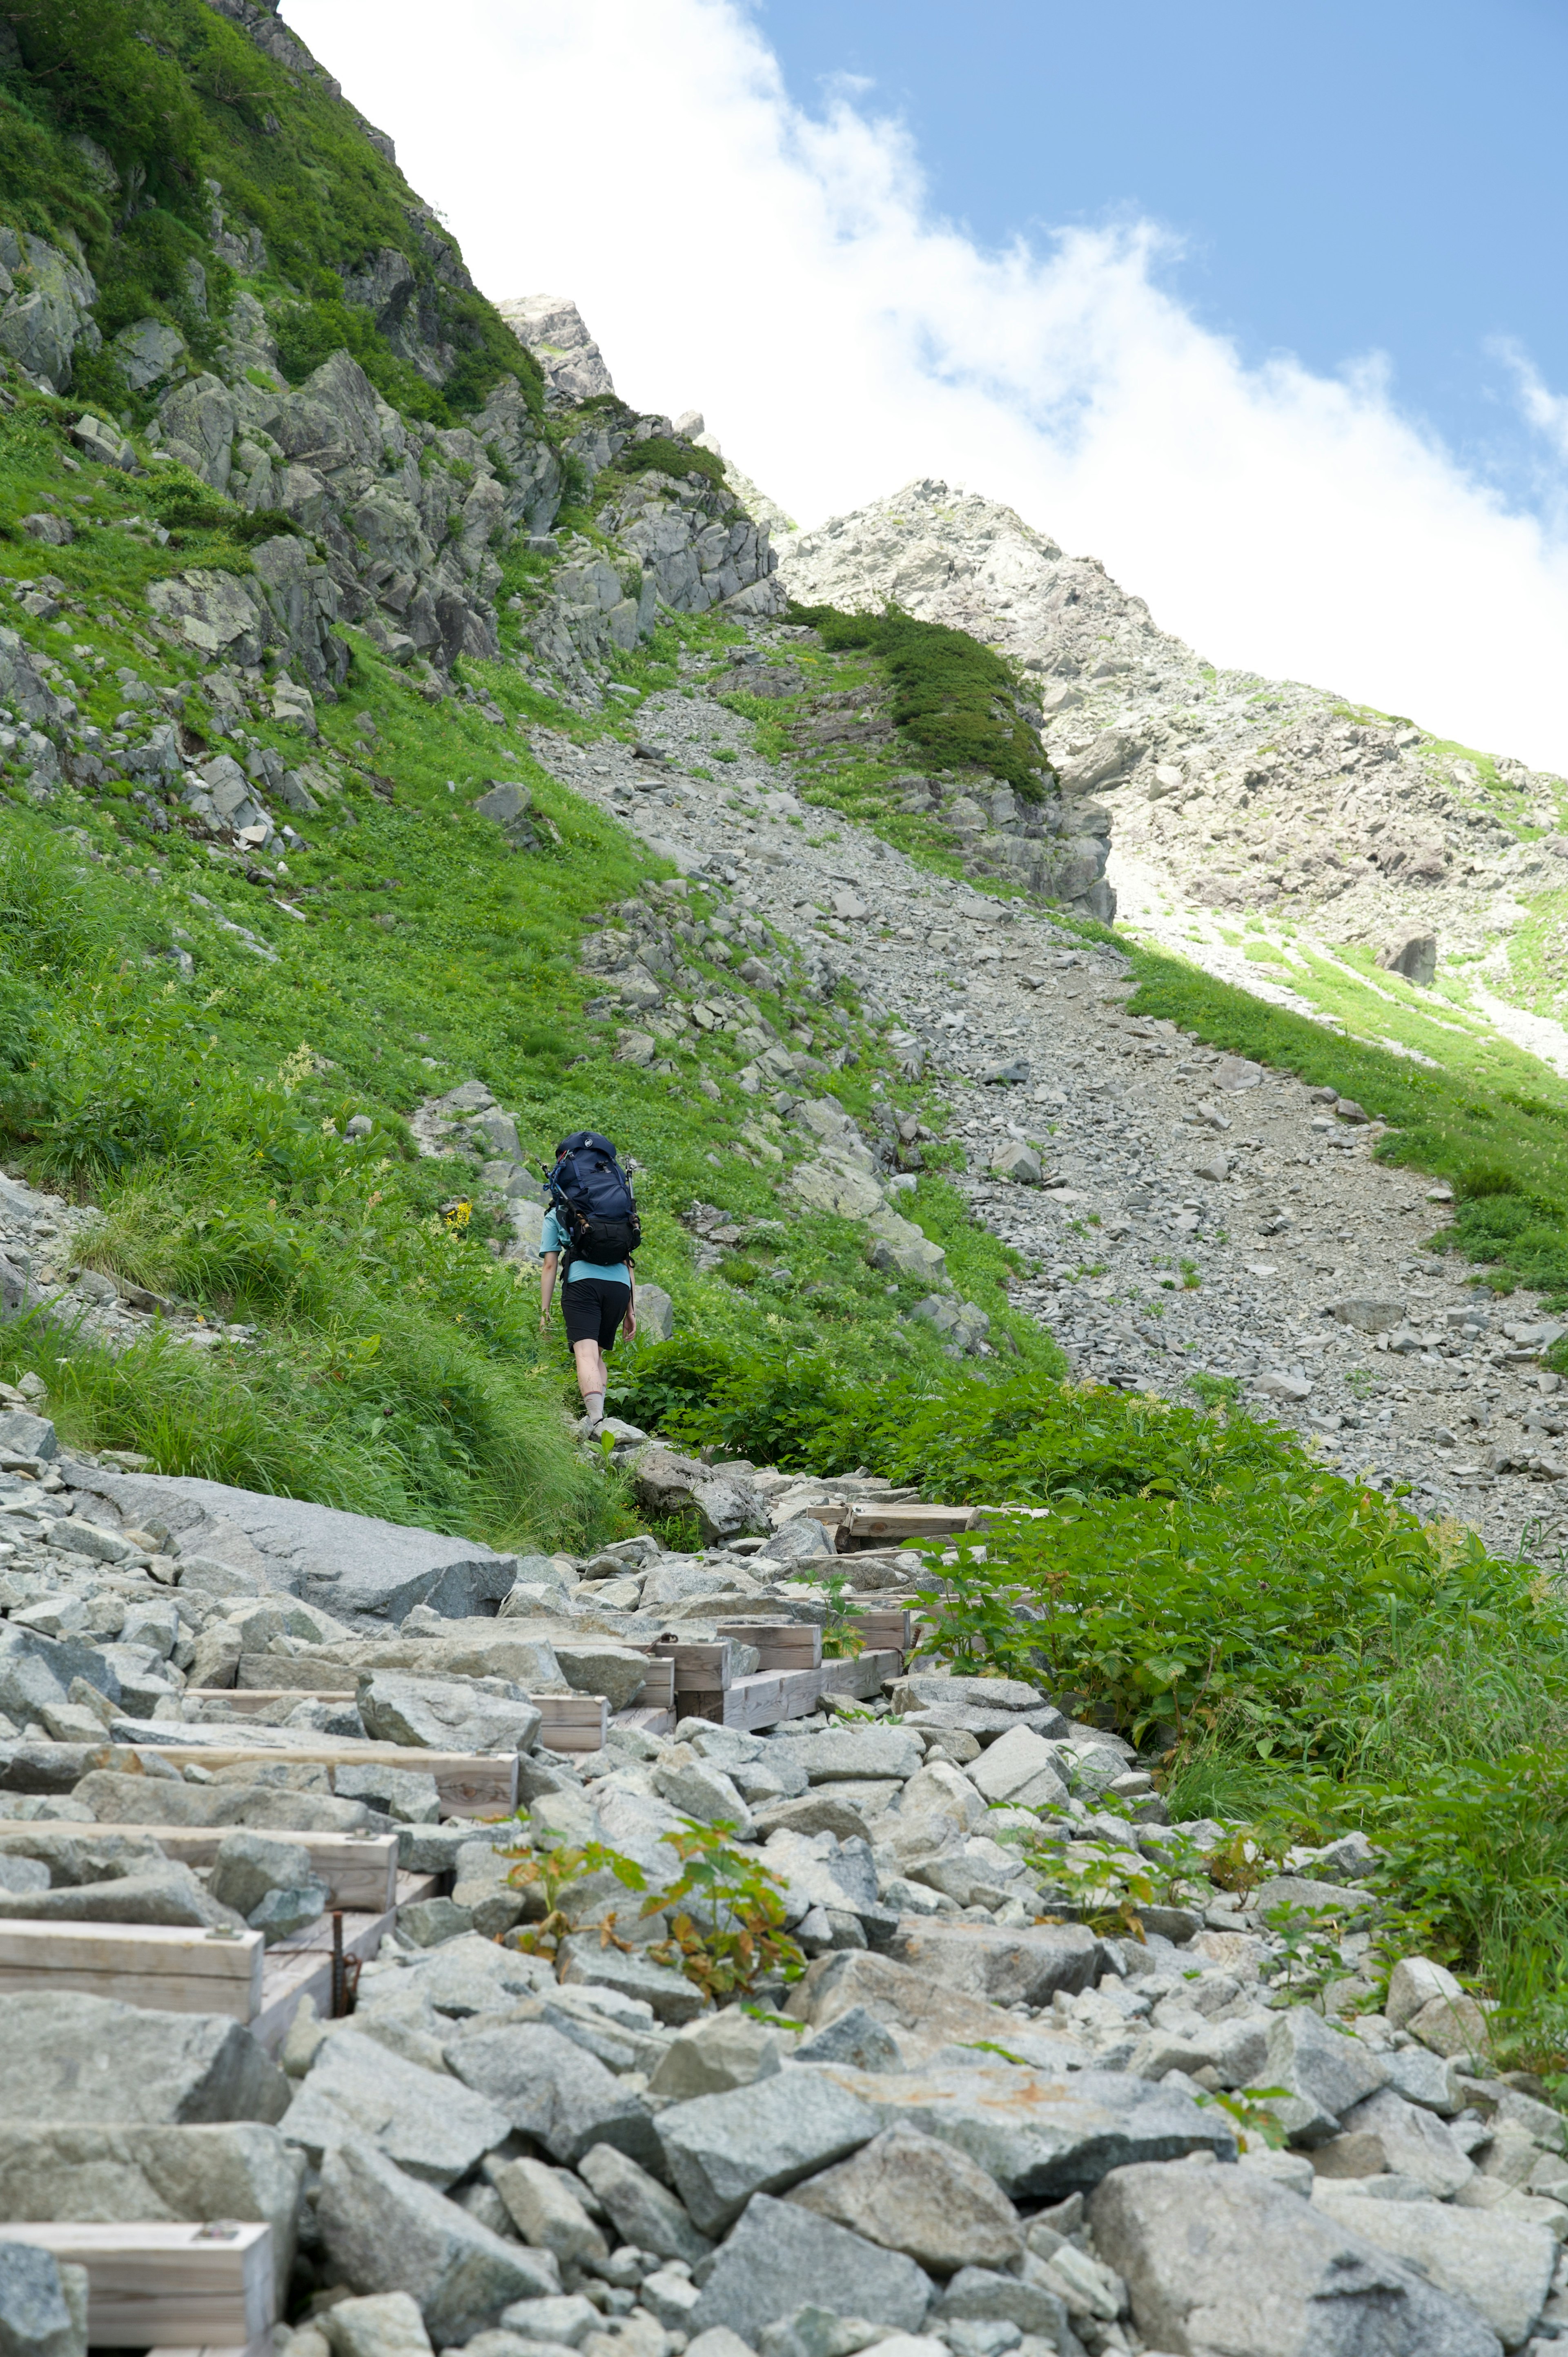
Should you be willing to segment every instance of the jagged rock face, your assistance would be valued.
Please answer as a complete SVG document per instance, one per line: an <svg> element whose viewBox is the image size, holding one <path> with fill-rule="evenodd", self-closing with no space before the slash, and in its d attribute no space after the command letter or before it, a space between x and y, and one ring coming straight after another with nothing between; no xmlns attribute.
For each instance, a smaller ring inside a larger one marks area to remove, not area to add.
<svg viewBox="0 0 1568 2357"><path fill-rule="evenodd" d="M96 285L79 252L70 253L31 234L19 238L9 229L0 230L0 350L28 371L46 391L62 393L70 383L72 357L78 344L89 353L98 350L102 338L89 308L99 297Z"/></svg>
<svg viewBox="0 0 1568 2357"><path fill-rule="evenodd" d="M803 535L781 550L780 577L793 598L867 611L893 602L917 616L971 630L1038 678L1045 741L1066 793L1092 793L1111 807L1117 846L1143 855L1187 898L1217 909L1275 906L1306 914L1331 907L1334 933L1384 948L1395 935L1440 932L1444 947L1480 946L1480 906L1499 891L1535 892L1568 881L1568 842L1554 834L1526 844L1499 817L1477 765L1408 722L1348 707L1333 692L1215 669L1154 622L1144 601L1122 591L1094 557L1073 558L1002 504L929 479ZM1516 822L1555 829L1563 781L1506 759L1494 765Z"/></svg>
<svg viewBox="0 0 1568 2357"><path fill-rule="evenodd" d="M550 390L564 403L575 404L615 393L613 382L597 343L589 333L575 303L567 297L540 294L506 299L497 306L501 317L539 362Z"/></svg>
<svg viewBox="0 0 1568 2357"><path fill-rule="evenodd" d="M358 363L340 351L292 390L276 368L277 351L258 303L243 294L235 303L221 375L206 372L171 387L158 405L166 449L211 485L252 510L278 510L327 544L327 570L342 619L360 623L392 651L424 655L444 667L460 653L493 658L499 650L491 600L501 575L489 544L495 529L544 531L553 518L564 480L559 461L532 417L516 382L504 379L471 426L445 430L407 423L379 395ZM317 692L342 670L319 656L306 665ZM503 485L494 461L499 450L511 480Z"/></svg>

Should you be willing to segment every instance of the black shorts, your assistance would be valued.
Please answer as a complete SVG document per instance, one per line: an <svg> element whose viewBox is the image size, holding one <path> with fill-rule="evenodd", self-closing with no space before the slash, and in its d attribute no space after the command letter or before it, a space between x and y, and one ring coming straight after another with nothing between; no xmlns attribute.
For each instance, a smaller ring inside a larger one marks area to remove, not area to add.
<svg viewBox="0 0 1568 2357"><path fill-rule="evenodd" d="M601 1351L607 1352L613 1348L616 1336L632 1299L631 1288L622 1282L585 1277L568 1281L562 1288L563 1317L567 1340L574 1345L585 1340L596 1341Z"/></svg>

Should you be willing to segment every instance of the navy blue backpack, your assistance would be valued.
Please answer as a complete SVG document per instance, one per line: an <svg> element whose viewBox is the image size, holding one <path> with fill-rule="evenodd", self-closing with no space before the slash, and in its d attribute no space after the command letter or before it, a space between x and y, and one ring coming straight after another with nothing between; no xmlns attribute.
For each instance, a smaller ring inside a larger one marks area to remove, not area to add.
<svg viewBox="0 0 1568 2357"><path fill-rule="evenodd" d="M641 1244L641 1231L630 1181L619 1166L612 1142L597 1133L575 1133L564 1141L565 1150L549 1178L550 1204L565 1242L563 1258L567 1265L575 1259L607 1266L628 1259Z"/></svg>

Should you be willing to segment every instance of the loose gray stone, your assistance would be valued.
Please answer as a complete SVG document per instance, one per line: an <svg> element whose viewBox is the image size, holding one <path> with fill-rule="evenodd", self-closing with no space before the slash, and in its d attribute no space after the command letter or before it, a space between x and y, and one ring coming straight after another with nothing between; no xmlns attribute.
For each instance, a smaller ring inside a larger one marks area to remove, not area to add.
<svg viewBox="0 0 1568 2357"><path fill-rule="evenodd" d="M580 2345L588 2333L602 2330L604 2319L601 2310L581 2294L575 2294L514 2302L502 2311L499 2328L532 2341L553 2343L556 2347L574 2348Z"/></svg>
<svg viewBox="0 0 1568 2357"><path fill-rule="evenodd" d="M272 1937L283 1936L320 1916L328 1903L329 1891L314 1873L308 1851L302 1845L277 1840L250 1830L229 1834L219 1846L208 1882L213 1897Z"/></svg>
<svg viewBox="0 0 1568 2357"><path fill-rule="evenodd" d="M484 2154L505 2141L511 2126L507 2115L492 2104L446 2075L404 2060L373 2038L353 2029L337 2029L323 2044L284 2122L283 2134L317 2163L329 2147L346 2140L372 2144L409 2174L443 2189L467 2173Z"/></svg>
<svg viewBox="0 0 1568 2357"><path fill-rule="evenodd" d="M922 2270L904 2254L890 2252L801 2207L759 2193L750 2201L741 2220L721 2249L693 2317L693 2329L698 2335L715 2326L726 2326L755 2350L763 2328L800 2309L803 2288L822 2306L839 2314L861 2316L910 2333L920 2329L933 2287Z"/></svg>
<svg viewBox="0 0 1568 2357"><path fill-rule="evenodd" d="M446 1751L493 1752L526 1750L536 1739L543 1718L538 1707L501 1680L415 1676L378 1668L360 1676L355 1702L368 1736L376 1740Z"/></svg>
<svg viewBox="0 0 1568 2357"><path fill-rule="evenodd" d="M1367 2236L1245 2169L1133 2167L1117 2170L1096 2190L1090 2206L1097 2252L1128 2282L1134 2322L1147 2345L1204 2357L1501 2357L1498 2339L1473 2310L1380 2249ZM1444 2222L1454 2213L1433 2211Z"/></svg>
<svg viewBox="0 0 1568 2357"><path fill-rule="evenodd" d="M937 2314L945 2321L1007 2322L1059 2348L1068 2321L1067 2309L1059 2297L1044 2287L991 2268L970 2265L953 2276L939 2301Z"/></svg>
<svg viewBox="0 0 1568 2357"><path fill-rule="evenodd" d="M1004 2007L1021 2002L1034 2008L1047 2006L1058 1990L1072 1995L1092 1986L1111 1963L1103 1943L1081 1925L1038 1925L1010 1930L972 1924L904 1923L893 1942L890 1955L929 1979Z"/></svg>
<svg viewBox="0 0 1568 2357"><path fill-rule="evenodd" d="M614 1947L605 1947L596 1932L586 1931L566 1936L556 1959L566 1988L592 1981L602 1989L619 1989L623 1996L640 1996L652 2007L657 2022L693 2022L707 2009L707 2000L695 1983L666 1964L652 1964L635 1951L628 1956Z"/></svg>
<svg viewBox="0 0 1568 2357"><path fill-rule="evenodd" d="M1342 2125L1347 2136L1370 2135L1380 2144L1386 2169L1415 2180L1439 2201L1448 2201L1475 2176L1475 2167L1451 2131L1431 2112L1408 2102L1386 2085L1344 2114Z"/></svg>
<svg viewBox="0 0 1568 2357"><path fill-rule="evenodd" d="M1353 2184L1339 2182L1315 2190L1314 2205L1421 2273L1444 2292L1479 2313L1509 2350L1528 2341L1549 2293L1559 2254L1558 2243L1546 2225L1489 2211L1449 2206L1439 2201L1373 2200L1359 2197Z"/></svg>
<svg viewBox="0 0 1568 2357"><path fill-rule="evenodd" d="M345 2142L327 2149L321 2172L317 2221L328 2256L339 2279L360 2292L406 2291L416 2300L435 2347L464 2342L496 2319L511 2301L559 2293L559 2276L553 2257L501 2238L429 2186L412 2179L368 2143Z"/></svg>
<svg viewBox="0 0 1568 2357"><path fill-rule="evenodd" d="M685 2210L669 2190L625 2153L606 2143L591 2147L578 2162L578 2173L606 2209L623 2243L666 2259L679 2258L694 2266L711 2252L711 2241L696 2230Z"/></svg>
<svg viewBox="0 0 1568 2357"><path fill-rule="evenodd" d="M901 2071L904 2060L897 2041L886 2027L865 2006L854 2006L804 2040L796 2047L796 2061L813 2062L841 2062L859 2070L873 2072Z"/></svg>
<svg viewBox="0 0 1568 2357"><path fill-rule="evenodd" d="M406 2292L399 2291L340 2300L319 2314L318 2326L335 2357L428 2357L430 2344L419 2307Z"/></svg>
<svg viewBox="0 0 1568 2357"><path fill-rule="evenodd" d="M535 2160L521 2158L494 2169L492 2181L524 2242L551 2252L564 2265L608 2258L609 2244L557 2169Z"/></svg>
<svg viewBox="0 0 1568 2357"><path fill-rule="evenodd" d="M788 2198L888 2249L901 2250L937 2276L949 2276L967 2266L1007 2268L1023 2258L1024 2240L1015 2212L991 2178L962 2152L917 2130L900 2127L885 2131L848 2159L798 2186Z"/></svg>
<svg viewBox="0 0 1568 2357"><path fill-rule="evenodd" d="M1267 2084L1285 2089L1284 2096L1270 2099L1267 2104L1294 2142L1310 2147L1337 2133L1342 2115L1387 2083L1388 2072L1380 2057L1362 2041L1328 2026L1322 2016L1303 2006L1280 2013L1270 2025L1266 2070Z"/></svg>
<svg viewBox="0 0 1568 2357"><path fill-rule="evenodd" d="M134 2007L87 1995L26 1992L0 1996L0 2118L14 2126L100 2125L108 2090L122 2125L280 2119L289 2104L290 2084L247 2029L227 2017L172 2013Z"/></svg>
<svg viewBox="0 0 1568 2357"><path fill-rule="evenodd" d="M454 2037L446 2049L448 2064L459 2079L495 2104L514 2127L542 2144L556 2160L572 2166L595 2145L609 2143L642 2160L656 2159L660 2148L648 2107L594 2057L558 2031L527 2023L493 2026L482 2021Z"/></svg>
<svg viewBox="0 0 1568 2357"><path fill-rule="evenodd" d="M921 1765L922 1752L914 1738L897 1727L874 1726L857 1729L829 1728L823 1732L789 1738L792 1755L814 1784L827 1781L891 1778L901 1781L914 1775Z"/></svg>
<svg viewBox="0 0 1568 2357"><path fill-rule="evenodd" d="M1229 2123L1171 2087L1112 2071L1086 2069L1058 2077L1025 2066L954 2067L938 2061L918 2073L872 2075L840 2065L817 2066L817 2073L854 2096L875 2115L878 2128L910 2126L956 2147L979 2164L1015 2200L1035 2195L1059 2199L1096 2185L1108 2172L1141 2160L1174 2160L1204 2150L1225 2161L1234 2158L1237 2145Z"/></svg>
<svg viewBox="0 0 1568 2357"><path fill-rule="evenodd" d="M779 2191L868 2142L876 2132L877 2119L852 2093L816 2073L792 2070L726 2093L695 2098L662 2112L655 2123L668 2173L699 2229L711 2234L736 2217L754 2193Z"/></svg>
<svg viewBox="0 0 1568 2357"><path fill-rule="evenodd" d="M81 2278L81 2287L85 2293L85 2270L62 2269L52 2254L27 2242L0 2241L0 2357L87 2357L85 2297L79 2326L61 2276L70 2274Z"/></svg>

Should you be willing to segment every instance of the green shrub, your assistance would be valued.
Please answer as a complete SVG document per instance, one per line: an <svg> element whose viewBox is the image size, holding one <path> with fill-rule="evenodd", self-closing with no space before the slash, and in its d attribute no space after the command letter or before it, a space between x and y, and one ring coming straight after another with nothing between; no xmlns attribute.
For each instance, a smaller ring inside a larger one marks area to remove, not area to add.
<svg viewBox="0 0 1568 2357"><path fill-rule="evenodd" d="M864 648L882 658L895 686L893 718L914 748L913 758L929 769L980 769L1006 782L1026 801L1039 801L1050 773L1041 748L1016 708L1013 680L1003 659L967 633L946 626L918 620L893 608L882 616L848 614L832 608L790 605L790 619L817 628L825 647L835 651Z"/></svg>
<svg viewBox="0 0 1568 2357"><path fill-rule="evenodd" d="M628 445L618 453L614 463L618 472L632 476L657 470L678 480L692 473L702 475L720 489L725 488L723 462L714 454L696 446L656 435L644 441Z"/></svg>

